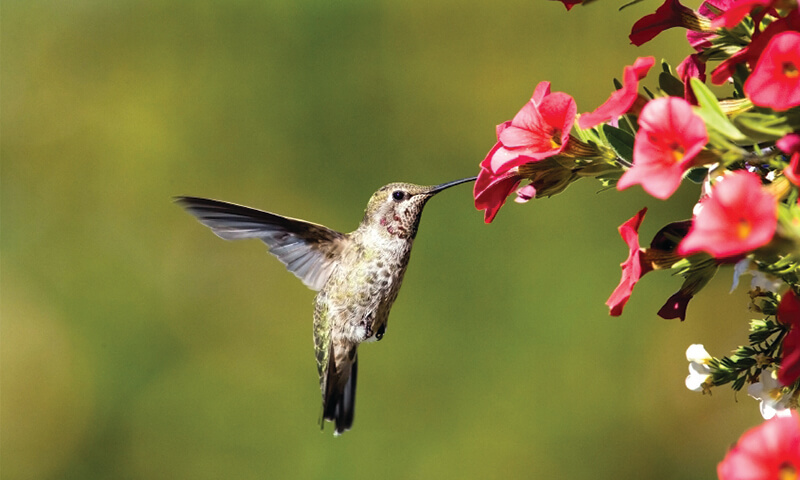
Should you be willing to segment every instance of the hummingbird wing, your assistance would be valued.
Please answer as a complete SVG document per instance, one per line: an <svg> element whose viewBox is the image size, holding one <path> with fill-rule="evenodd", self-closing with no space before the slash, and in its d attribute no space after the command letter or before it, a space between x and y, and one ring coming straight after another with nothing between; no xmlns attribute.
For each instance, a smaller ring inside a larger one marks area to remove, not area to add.
<svg viewBox="0 0 800 480"><path fill-rule="evenodd" d="M324 226L239 205L210 199L182 196L175 201L220 237L227 240L258 238L268 245L270 253L277 257L294 274L306 285L313 290L318 291L322 288L336 265L336 260L346 241L347 236Z"/></svg>

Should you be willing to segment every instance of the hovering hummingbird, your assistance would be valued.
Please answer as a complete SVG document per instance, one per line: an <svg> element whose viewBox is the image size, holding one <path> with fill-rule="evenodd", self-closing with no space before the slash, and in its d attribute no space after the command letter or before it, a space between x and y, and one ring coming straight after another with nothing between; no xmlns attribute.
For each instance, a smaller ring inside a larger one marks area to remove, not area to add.
<svg viewBox="0 0 800 480"><path fill-rule="evenodd" d="M453 186L477 180L473 177L433 186L423 186L407 183L392 183L382 187L371 196L361 223L355 231L344 234L321 225L220 201L194 197L177 197L176 201L217 235L226 240L257 238L266 243L270 253L275 256L308 287L318 292L315 299L313 330L316 358L322 396L321 428L326 420L335 423L335 436L350 429L353 423L358 360L357 347L361 342L381 340L385 333L390 309L398 294L409 260L411 249L425 204L435 194Z"/></svg>

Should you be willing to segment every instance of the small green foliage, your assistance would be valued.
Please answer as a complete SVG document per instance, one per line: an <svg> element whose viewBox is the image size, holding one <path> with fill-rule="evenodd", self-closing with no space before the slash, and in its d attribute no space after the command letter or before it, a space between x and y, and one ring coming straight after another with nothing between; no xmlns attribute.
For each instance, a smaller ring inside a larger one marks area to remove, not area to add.
<svg viewBox="0 0 800 480"><path fill-rule="evenodd" d="M703 82L696 78L691 78L691 86L699 105L695 112L703 119L707 126L719 133L731 141L740 142L748 140L733 124L724 113L716 97Z"/></svg>
<svg viewBox="0 0 800 480"><path fill-rule="evenodd" d="M756 288L751 293L751 298L760 300L762 311L772 312L762 319L754 319L750 321L749 345L740 346L729 356L718 358L712 358L708 363L712 371L711 376L713 385L718 386L730 383L732 388L738 392L746 383L754 383L765 369L772 368L783 338L789 327L774 320L774 313L780 300L779 296L772 292L767 292Z"/></svg>
<svg viewBox="0 0 800 480"><path fill-rule="evenodd" d="M787 123L787 116L779 115L773 112L768 113L753 111L748 111L737 115L732 119L733 125L746 135L752 140L760 142L774 141L793 131L793 127Z"/></svg>
<svg viewBox="0 0 800 480"><path fill-rule="evenodd" d="M709 172L708 168L700 167L701 168L696 168L689 170L685 177L686 178L696 184L703 184Z"/></svg>
<svg viewBox="0 0 800 480"><path fill-rule="evenodd" d="M634 135L624 130L612 126L608 124L604 124L602 130L608 142L618 157L626 162L630 165L632 163L633 153Z"/></svg>
<svg viewBox="0 0 800 480"><path fill-rule="evenodd" d="M662 61L662 71L659 75L658 80L659 87L665 94L678 97L683 97L684 93L684 83L675 75L667 62Z"/></svg>

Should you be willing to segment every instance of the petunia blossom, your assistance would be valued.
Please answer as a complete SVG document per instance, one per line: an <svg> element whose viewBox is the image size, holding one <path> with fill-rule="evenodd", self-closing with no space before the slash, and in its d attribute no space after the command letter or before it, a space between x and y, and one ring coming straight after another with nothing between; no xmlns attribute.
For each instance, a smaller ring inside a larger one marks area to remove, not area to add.
<svg viewBox="0 0 800 480"><path fill-rule="evenodd" d="M796 186L800 186L800 135L792 133L786 135L776 142L776 146L789 156L790 154L790 163L783 171L784 176L793 184Z"/></svg>
<svg viewBox="0 0 800 480"><path fill-rule="evenodd" d="M785 153L791 155L796 153L800 153L800 134L795 133L791 133L786 135L780 139L776 142L776 146L780 149Z"/></svg>
<svg viewBox="0 0 800 480"><path fill-rule="evenodd" d="M684 59L675 69L684 85L684 99L692 104L697 105L697 99L691 87L691 78L697 78L704 83L706 79L706 64L700 54L691 54Z"/></svg>
<svg viewBox="0 0 800 480"><path fill-rule="evenodd" d="M677 27L683 27L692 30L706 30L710 28L708 19L700 15L693 10L683 5L677 0L667 0L655 12L640 19L633 26L629 38L632 44L639 46L649 41L663 31L670 28Z"/></svg>
<svg viewBox="0 0 800 480"><path fill-rule="evenodd" d="M669 320L678 318L682 321L684 321L686 317L686 312L689 302L693 297L694 295L682 289L681 289L670 297L660 309L657 313L660 317Z"/></svg>
<svg viewBox="0 0 800 480"><path fill-rule="evenodd" d="M632 66L625 66L623 73L623 85L621 89L617 90L611 95L609 99L592 112L583 114L579 118L578 122L581 129L586 129L591 128L599 124L616 118L628 112L638 97L638 82L645 77L656 61L653 56L637 58Z"/></svg>
<svg viewBox="0 0 800 480"><path fill-rule="evenodd" d="M690 104L681 98L671 97L661 97L648 102L639 117L639 129L635 135L633 154L633 166L623 174L617 184L617 189L621 190L640 183L645 191L656 198L665 199L672 195L680 184L684 172L695 165L695 158L709 140L704 121L693 112Z"/></svg>
<svg viewBox="0 0 800 480"><path fill-rule="evenodd" d="M493 173L491 169L482 166L479 174L474 186L474 193L475 205L478 210L484 210L484 215L485 223L491 223L499 210L505 203L507 197L516 188L520 181L520 178L516 176L510 170L500 174ZM501 146L498 142L489 153L486 158L490 158Z"/></svg>
<svg viewBox="0 0 800 480"><path fill-rule="evenodd" d="M735 5L740 0L705 0L699 7L697 11L698 15L706 18L712 22ZM714 28L703 31L687 30L686 35L688 43L699 53L712 46L712 40L719 36Z"/></svg>
<svg viewBox="0 0 800 480"><path fill-rule="evenodd" d="M782 385L791 386L800 376L800 301L792 290L789 290L782 298L778 308L777 319L782 323L789 325L789 331L784 338L782 342L782 347L783 353L778 374L778 379Z"/></svg>
<svg viewBox="0 0 800 480"><path fill-rule="evenodd" d="M754 17L754 23L758 25L766 10L774 4L776 0L739 0L732 5L712 21L711 26L715 29L724 28L731 29L740 23L750 12L756 8L760 8L760 13Z"/></svg>
<svg viewBox="0 0 800 480"><path fill-rule="evenodd" d="M678 251L682 256L704 251L716 258L728 258L746 254L770 242L774 234L777 223L777 201L775 197L762 188L760 179L756 174L745 171L737 171L725 177L714 185L709 196L702 201L702 208L693 218L691 229L678 246Z"/></svg>
<svg viewBox="0 0 800 480"><path fill-rule="evenodd" d="M567 146L570 139L570 133L577 111L576 103L572 97L562 92L550 92L550 82L541 82L536 87L531 99L512 119L497 126L496 131L498 141L480 164L481 170L475 185L474 194L476 209L485 210L485 222L490 223L508 196L517 186L521 178L514 170L524 164L540 161L563 151ZM530 188L520 193L523 200L531 194Z"/></svg>
<svg viewBox="0 0 800 480"><path fill-rule="evenodd" d="M569 12L576 4L581 4L583 0L555 0L557 1L561 1Z"/></svg>
<svg viewBox="0 0 800 480"><path fill-rule="evenodd" d="M717 469L719 480L793 479L797 478L800 467L800 414L795 411L789 416L777 416L746 432L729 451Z"/></svg>
<svg viewBox="0 0 800 480"><path fill-rule="evenodd" d="M771 38L757 62L753 71L744 84L745 93L755 105L772 108L781 111L800 105L800 32L787 31L778 34Z"/></svg>
<svg viewBox="0 0 800 480"><path fill-rule="evenodd" d="M576 103L572 97L562 92L550 92L550 82L541 82L536 88L531 99L515 116L509 123L503 124L497 130L497 136L501 147L491 159L491 167L496 173L524 163L531 159L538 160L557 154L566 148L570 133L577 111ZM526 156L526 161L507 161L508 156Z"/></svg>
<svg viewBox="0 0 800 480"><path fill-rule="evenodd" d="M621 264L622 272L621 281L609 298L606 303L610 310L610 315L615 316L621 315L623 309L630 297L633 288L642 275L652 270L652 265L643 261L641 247L640 249L638 230L648 209L645 207L630 219L619 226L618 230L622 238L628 246L629 250L628 258Z"/></svg>
<svg viewBox="0 0 800 480"><path fill-rule="evenodd" d="M761 32L754 32L752 40L750 44L740 50L719 64L711 73L711 81L713 84L720 85L726 82L735 73L737 66L741 63L746 63L753 70L772 38L784 32L791 31L800 31L800 9L795 8L789 11L787 15L779 18L771 23Z"/></svg>

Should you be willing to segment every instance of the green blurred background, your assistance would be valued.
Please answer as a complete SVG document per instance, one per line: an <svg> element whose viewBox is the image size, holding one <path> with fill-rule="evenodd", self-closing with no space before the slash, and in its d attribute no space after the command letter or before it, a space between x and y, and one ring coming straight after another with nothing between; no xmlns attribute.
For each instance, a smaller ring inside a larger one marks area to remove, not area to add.
<svg viewBox="0 0 800 480"><path fill-rule="evenodd" d="M3 1L2 6L2 192L2 357L0 470L4 479L345 478L715 478L715 465L743 430L760 422L756 401L720 388L711 398L685 390L685 347L698 341L720 356L747 339L745 288L729 296L730 268L690 304L687 322L661 320L655 312L681 282L665 273L645 276L621 318L609 318L604 302L619 280L619 264L628 253L615 228L644 205L651 207L641 231L648 240L665 222L688 217L699 188L688 184L666 203L645 196L639 188L598 194L599 184L585 180L556 198L506 206L492 225L485 226L466 186L455 188L428 203L411 264L384 341L362 347L355 429L337 439L317 427L320 398L311 343L312 294L256 241L225 243L172 203L171 196L185 194L223 199L321 223L346 232L356 227L371 192L391 180L431 184L477 174L477 165L494 142L494 125L512 117L542 79L577 98L579 112L595 109L612 90L611 80L638 56L654 55L676 64L689 52L681 30L670 30L640 49L627 44L631 24L661 4L651 0L619 12L620 2L601 2L566 13L561 3L538 0L488 1L74 1Z"/></svg>

